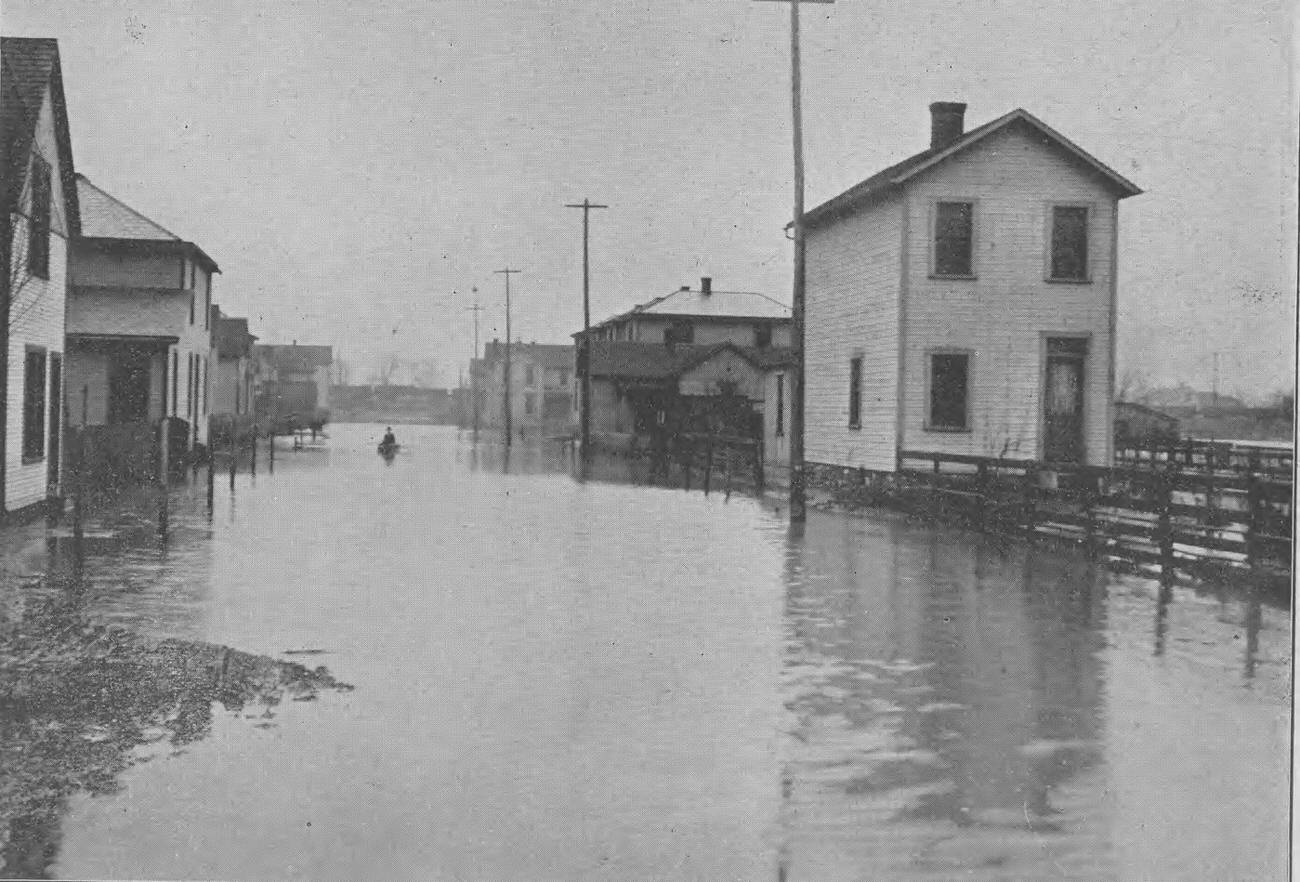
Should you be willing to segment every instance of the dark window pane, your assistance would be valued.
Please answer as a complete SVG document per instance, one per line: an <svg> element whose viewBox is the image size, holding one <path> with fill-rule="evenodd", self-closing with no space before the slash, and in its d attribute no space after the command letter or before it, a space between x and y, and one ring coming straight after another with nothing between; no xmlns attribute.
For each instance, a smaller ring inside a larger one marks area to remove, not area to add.
<svg viewBox="0 0 1300 882"><path fill-rule="evenodd" d="M967 402L968 356L964 354L936 354L931 356L930 426L938 428L967 428Z"/></svg>
<svg viewBox="0 0 1300 882"><path fill-rule="evenodd" d="M28 350L25 355L24 369L24 380L22 454L25 459L35 459L43 457L45 452L46 400L46 359L45 352L41 350Z"/></svg>
<svg viewBox="0 0 1300 882"><path fill-rule="evenodd" d="M1051 277L1055 279L1086 279L1088 275L1087 207L1056 206L1053 210Z"/></svg>
<svg viewBox="0 0 1300 882"><path fill-rule="evenodd" d="M666 344L673 345L686 345L693 344L694 340L694 328L692 324L688 322L674 322L668 326L664 333L664 339Z"/></svg>
<svg viewBox="0 0 1300 882"><path fill-rule="evenodd" d="M862 359L858 357L850 360L849 409L849 426L858 428L861 424L861 395Z"/></svg>
<svg viewBox="0 0 1300 882"><path fill-rule="evenodd" d="M27 267L29 274L45 279L49 278L51 192L50 171L49 165L39 157L33 158L31 189L31 214L29 225Z"/></svg>
<svg viewBox="0 0 1300 882"><path fill-rule="evenodd" d="M937 205L934 248L935 260L934 272L939 275L972 275L972 249L973 205L969 203L945 202Z"/></svg>
<svg viewBox="0 0 1300 882"><path fill-rule="evenodd" d="M785 379L785 375L779 374L776 378L776 400L775 433L778 437L784 435Z"/></svg>

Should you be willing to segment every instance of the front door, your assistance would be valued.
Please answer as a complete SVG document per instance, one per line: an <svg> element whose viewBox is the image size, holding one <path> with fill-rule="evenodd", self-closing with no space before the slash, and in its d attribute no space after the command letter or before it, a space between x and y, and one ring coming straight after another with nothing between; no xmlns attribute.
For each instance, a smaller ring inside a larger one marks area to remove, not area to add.
<svg viewBox="0 0 1300 882"><path fill-rule="evenodd" d="M1086 375L1087 340L1082 338L1050 338L1047 342L1047 354L1045 374L1044 423L1044 459L1051 462L1083 462L1085 453L1084 436L1084 383Z"/></svg>
<svg viewBox="0 0 1300 882"><path fill-rule="evenodd" d="M150 390L150 373L152 354L148 349L127 347L113 353L110 357L108 385L108 405L107 422L114 425L133 422L147 421Z"/></svg>

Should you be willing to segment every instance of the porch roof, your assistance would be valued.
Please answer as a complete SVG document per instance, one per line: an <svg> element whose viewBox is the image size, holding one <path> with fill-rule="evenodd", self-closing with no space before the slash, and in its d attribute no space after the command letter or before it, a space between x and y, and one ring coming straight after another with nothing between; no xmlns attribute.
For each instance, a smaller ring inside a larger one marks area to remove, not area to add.
<svg viewBox="0 0 1300 882"><path fill-rule="evenodd" d="M722 343L710 345L679 345L671 347L662 344L619 341L591 341L591 376L631 380L668 380L678 376L683 372L706 362L721 352L727 350L734 351L763 371L794 365L793 350L784 347L772 348L741 347L731 343Z"/></svg>
<svg viewBox="0 0 1300 882"><path fill-rule="evenodd" d="M166 348L179 342L179 338L175 336L139 334L72 333L66 334L69 342L84 344L119 344L141 346L156 346L162 348Z"/></svg>

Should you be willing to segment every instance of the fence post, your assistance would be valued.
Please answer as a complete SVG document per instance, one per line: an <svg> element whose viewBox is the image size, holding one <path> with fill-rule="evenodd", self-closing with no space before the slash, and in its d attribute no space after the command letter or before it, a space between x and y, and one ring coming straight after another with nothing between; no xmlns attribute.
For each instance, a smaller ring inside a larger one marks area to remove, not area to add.
<svg viewBox="0 0 1300 882"><path fill-rule="evenodd" d="M237 443L237 432L232 428L230 440L230 469L229 476L230 490L234 492L237 464L237 454L238 450Z"/></svg>
<svg viewBox="0 0 1300 882"><path fill-rule="evenodd" d="M1172 483L1169 479L1167 471L1162 471L1157 474L1156 483L1158 514L1157 534L1159 543L1161 576L1163 580L1173 578L1173 534L1171 522Z"/></svg>
<svg viewBox="0 0 1300 882"><path fill-rule="evenodd" d="M255 428L251 434L250 443L250 475L255 477L257 465L257 442L260 434Z"/></svg>
<svg viewBox="0 0 1300 882"><path fill-rule="evenodd" d="M1032 539L1036 535L1037 509L1037 492L1038 470L1034 465L1025 467L1022 506L1024 510L1023 521L1023 528L1027 538Z"/></svg>
<svg viewBox="0 0 1300 882"><path fill-rule="evenodd" d="M977 467L977 512L981 530L985 530L988 506L989 480L987 462L980 462Z"/></svg>
<svg viewBox="0 0 1300 882"><path fill-rule="evenodd" d="M1259 550L1258 535L1261 525L1261 495L1259 482L1256 473L1259 466L1259 459L1257 454L1251 454L1247 470L1247 496L1248 518L1246 537L1246 548L1247 564L1252 570L1257 568L1258 564Z"/></svg>

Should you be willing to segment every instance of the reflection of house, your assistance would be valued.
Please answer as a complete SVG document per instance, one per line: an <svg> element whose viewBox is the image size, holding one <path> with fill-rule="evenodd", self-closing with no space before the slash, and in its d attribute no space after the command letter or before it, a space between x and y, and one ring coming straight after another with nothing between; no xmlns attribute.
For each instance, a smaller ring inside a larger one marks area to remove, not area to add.
<svg viewBox="0 0 1300 882"><path fill-rule="evenodd" d="M573 425L575 346L515 342L510 348L511 422L513 432L568 432ZM504 402L506 345L497 339L485 345L483 358L470 365L479 412L480 426L501 430L504 422Z"/></svg>
<svg viewBox="0 0 1300 882"><path fill-rule="evenodd" d="M764 458L769 465L780 465L789 458L786 443L787 401L793 364L789 348L740 347L728 342L710 346L675 346L599 341L591 343L592 411L592 432L599 436L635 435L643 438L692 432L722 434L763 439Z"/></svg>
<svg viewBox="0 0 1300 882"><path fill-rule="evenodd" d="M49 39L5 38L0 41L0 175L0 225L0 287L0 341L0 520L12 512L36 512L59 491L62 426L62 384L69 239L78 235L80 217L57 41Z"/></svg>
<svg viewBox="0 0 1300 882"><path fill-rule="evenodd" d="M215 305L213 311L213 344L215 364L212 388L212 414L223 428L228 425L239 431L251 422L254 407L255 375L252 347L257 337L249 332L247 319L224 316Z"/></svg>
<svg viewBox="0 0 1300 882"><path fill-rule="evenodd" d="M964 104L932 104L931 147L875 175L807 213L806 454L812 464L894 471L899 449L1107 464L1111 454L1118 203L1139 189L1024 110L1016 110L968 132L963 131Z"/></svg>
<svg viewBox="0 0 1300 882"><path fill-rule="evenodd" d="M179 452L207 442L210 380L212 277L219 267L197 244L183 240L99 188L80 175L77 180L83 217L82 236L75 241L71 268L73 287L67 311L69 416L73 425L91 427L89 446L100 452L119 451L131 463L90 465L134 472L145 468L135 459L154 446L151 440L161 419L170 418L171 449Z"/></svg>
<svg viewBox="0 0 1300 882"><path fill-rule="evenodd" d="M299 428L323 426L329 419L330 366L333 362L331 346L322 345L299 345L296 341L289 345L272 345L254 344L252 350L259 382L258 416L268 421L272 431L284 431Z"/></svg>

